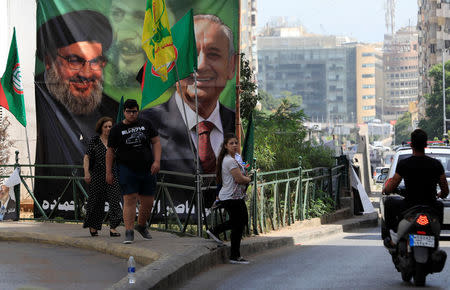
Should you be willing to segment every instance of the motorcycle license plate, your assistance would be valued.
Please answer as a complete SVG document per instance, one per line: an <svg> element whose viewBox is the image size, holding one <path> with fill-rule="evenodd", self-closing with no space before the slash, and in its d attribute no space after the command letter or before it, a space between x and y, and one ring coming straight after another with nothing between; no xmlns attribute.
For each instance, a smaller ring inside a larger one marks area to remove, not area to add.
<svg viewBox="0 0 450 290"><path fill-rule="evenodd" d="M433 236L420 235L416 235L410 234L409 237L410 246L412 247L416 246L429 247L434 247L435 245L435 237Z"/></svg>

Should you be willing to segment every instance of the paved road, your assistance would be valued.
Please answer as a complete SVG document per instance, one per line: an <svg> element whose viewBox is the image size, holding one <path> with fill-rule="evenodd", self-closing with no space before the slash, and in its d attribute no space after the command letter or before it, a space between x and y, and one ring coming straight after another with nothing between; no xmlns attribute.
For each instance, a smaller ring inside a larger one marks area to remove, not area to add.
<svg viewBox="0 0 450 290"><path fill-rule="evenodd" d="M117 282L127 275L127 260L93 251L59 246L31 243L9 242L0 242L0 289L5 290L14 289L27 286L40 287L44 289L62 289L66 290L73 289L103 289Z"/></svg>
<svg viewBox="0 0 450 290"><path fill-rule="evenodd" d="M310 288L321 289L333 288L348 289L401 289L412 286L412 284L402 282L401 277L390 260L390 256L382 245L378 228L370 228L358 232L341 234L325 239L298 246L275 250L257 256L249 257L252 265L220 265L207 272L203 273L181 286L180 289L306 289ZM428 289L450 289L450 266L447 262L443 272L427 276L427 283ZM441 241L441 246L450 254L450 241Z"/></svg>

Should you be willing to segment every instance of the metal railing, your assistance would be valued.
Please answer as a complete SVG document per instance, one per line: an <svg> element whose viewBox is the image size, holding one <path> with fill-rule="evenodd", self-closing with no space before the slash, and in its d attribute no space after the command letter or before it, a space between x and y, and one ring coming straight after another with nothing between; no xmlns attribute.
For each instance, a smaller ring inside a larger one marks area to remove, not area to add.
<svg viewBox="0 0 450 290"><path fill-rule="evenodd" d="M295 168L266 172L260 172L253 170L253 178L248 190L249 232L257 234L289 225L297 221L309 218L309 210L311 205L317 198L333 200L336 209L340 208L340 193L343 188L348 188L348 160L344 157L338 157L337 161L338 165L331 168L322 167L311 169L303 169L300 161L299 166ZM220 210L213 210L197 204L198 200L204 200L204 198L197 199L195 181L197 176L190 174L167 171L161 171L158 176L157 191L155 202L149 224L157 229L185 234L189 225L202 229L217 220L218 216L223 219L224 212ZM18 152L16 152L16 163L12 165L0 165L0 167L42 167L71 169L71 176L43 176L21 175L21 181L27 192L34 201L35 212L39 212L42 216L33 220L62 220L55 213L64 195L69 194L71 188L74 207L74 221L81 222L83 216L80 211L88 199L88 194L82 184L83 177L78 175L78 170L82 169L82 165L31 165L18 163ZM63 191L59 193L56 203L52 205L51 211L48 215L38 201L25 179L46 179L67 181ZM200 174L200 194L215 192L216 188L214 174ZM181 214L175 205L171 192L176 189L183 192L190 197ZM20 186L15 186L17 214L20 214ZM179 177L186 179L183 184L166 181ZM195 222L194 216L200 216L201 222ZM22 220L33 219L18 217ZM1 179L9 176L0 176ZM198 236L203 233L199 230Z"/></svg>
<svg viewBox="0 0 450 290"><path fill-rule="evenodd" d="M348 186L348 181L347 166L343 164L330 168L324 167L304 170L299 161L299 167L295 168L261 173L255 172L253 179L249 205L250 215L249 227L255 235L261 232L265 232L287 226L298 220L303 220L309 217L308 212L311 203L318 198L331 198L334 202L334 206L336 209L340 207L340 193L343 186Z"/></svg>

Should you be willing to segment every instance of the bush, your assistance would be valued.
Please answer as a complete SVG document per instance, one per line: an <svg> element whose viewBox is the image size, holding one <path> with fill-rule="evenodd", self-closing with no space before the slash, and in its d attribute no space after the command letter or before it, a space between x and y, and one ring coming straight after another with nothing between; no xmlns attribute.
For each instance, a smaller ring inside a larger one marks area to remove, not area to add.
<svg viewBox="0 0 450 290"><path fill-rule="evenodd" d="M329 197L321 197L323 198L319 198L310 201L310 205L306 213L306 217L309 219L310 218L320 217L324 215L325 214L333 212L335 209L335 203L333 199Z"/></svg>

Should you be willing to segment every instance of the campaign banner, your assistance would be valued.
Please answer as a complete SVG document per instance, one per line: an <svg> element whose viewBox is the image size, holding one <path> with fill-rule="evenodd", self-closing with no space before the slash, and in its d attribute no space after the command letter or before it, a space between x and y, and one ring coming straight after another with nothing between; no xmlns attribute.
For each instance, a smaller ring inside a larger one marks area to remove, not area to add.
<svg viewBox="0 0 450 290"><path fill-rule="evenodd" d="M141 43L146 7L146 0L80 0L76 1L58 0L37 1L36 21L37 25L35 81L37 133L35 195L47 215L59 204L53 217L74 218L75 199L82 195L80 190L70 177L83 177L84 173L81 166L91 137L98 135L96 124L101 117L107 116L116 120L120 99L135 99L143 106L140 117L149 120L160 135L162 148L161 169L195 174L195 159L197 148L202 148L202 144L197 144L195 114L194 77L191 75L170 86L159 98L155 98L149 103L142 103L146 77L155 77L151 66L145 66L147 59ZM165 0L171 28L192 9L195 40L197 49L197 87L199 120L213 123L210 135L210 142L215 155L219 152L224 133L235 131L236 72L239 41L239 0L189 0L185 1ZM176 207L185 207L187 201L191 201L192 193L174 189L171 195ZM165 181L190 185L192 180L168 177ZM42 166L41 165L67 165L67 168ZM35 217L41 217L40 213L35 206ZM200 168L201 173L212 172L210 167L207 171ZM84 188L88 191L88 186L80 179ZM183 55L183 48L179 48L178 55Z"/></svg>

